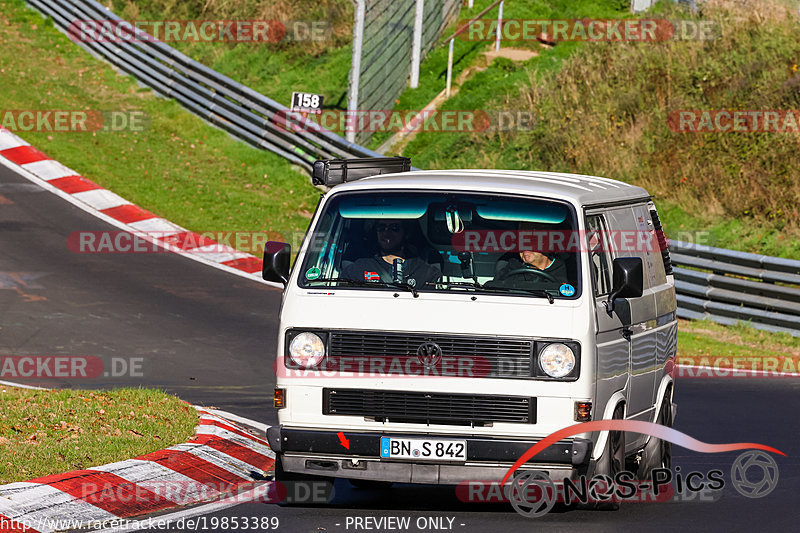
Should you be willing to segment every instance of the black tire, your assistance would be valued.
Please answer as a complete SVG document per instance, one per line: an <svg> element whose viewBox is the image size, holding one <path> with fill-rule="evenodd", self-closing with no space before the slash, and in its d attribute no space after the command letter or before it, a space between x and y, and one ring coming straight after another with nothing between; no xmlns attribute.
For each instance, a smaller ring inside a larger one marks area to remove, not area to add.
<svg viewBox="0 0 800 533"><path fill-rule="evenodd" d="M325 504L331 501L333 497L333 477L315 476L283 471L281 456L277 454L275 462L275 480L283 486L278 489L278 493L283 497L281 504L290 506L297 505L312 505Z"/></svg>
<svg viewBox="0 0 800 533"><path fill-rule="evenodd" d="M350 484L359 489L366 490L385 490L389 489L393 486L394 482L373 480L355 479L349 479Z"/></svg>
<svg viewBox="0 0 800 533"><path fill-rule="evenodd" d="M614 480L616 475L625 469L626 462L625 451L625 433L622 431L609 431L603 453L596 464L595 469L594 476L606 476ZM620 506L619 502L597 502L594 507L601 510L618 510ZM624 418L624 405L618 405L612 416L613 420Z"/></svg>
<svg viewBox="0 0 800 533"><path fill-rule="evenodd" d="M651 436L643 451L641 467L639 474L640 479L652 479L652 473L654 469L660 468L671 469L671 443ZM668 390L662 402L656 422L657 423L671 428L673 424L672 412L671 391Z"/></svg>

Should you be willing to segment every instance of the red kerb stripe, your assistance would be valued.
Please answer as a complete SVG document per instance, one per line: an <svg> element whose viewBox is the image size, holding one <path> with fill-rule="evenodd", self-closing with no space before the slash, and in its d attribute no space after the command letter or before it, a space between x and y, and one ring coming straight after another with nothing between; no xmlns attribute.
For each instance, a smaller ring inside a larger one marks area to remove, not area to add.
<svg viewBox="0 0 800 533"><path fill-rule="evenodd" d="M235 442L217 436L209 435L197 435L191 442L203 444L260 469L267 472L274 464L274 459L266 456Z"/></svg>
<svg viewBox="0 0 800 533"><path fill-rule="evenodd" d="M103 188L91 181L81 176L75 175L50 180L49 183L58 188L70 194L73 194L90 190L102 189Z"/></svg>
<svg viewBox="0 0 800 533"><path fill-rule="evenodd" d="M0 151L0 155L8 159L17 164L21 165L33 162L50 159L49 157L31 146L26 145Z"/></svg>
<svg viewBox="0 0 800 533"><path fill-rule="evenodd" d="M222 264L250 273L260 272L263 266L263 262L261 259L254 257L247 257L223 262Z"/></svg>
<svg viewBox="0 0 800 533"><path fill-rule="evenodd" d="M199 425L212 425L226 430L234 433L238 435L252 440L266 446L269 446L268 442L252 434L229 425L214 419L202 419L199 421Z"/></svg>
<svg viewBox="0 0 800 533"><path fill-rule="evenodd" d="M81 470L39 478L31 481L50 486L120 517L125 517L172 508L176 504L149 490L112 473L92 470Z"/></svg>
<svg viewBox="0 0 800 533"><path fill-rule="evenodd" d="M233 486L250 481L184 450L172 450L166 449L136 458L140 460L152 461L203 484L211 486L218 490L228 484Z"/></svg>
<svg viewBox="0 0 800 533"><path fill-rule="evenodd" d="M100 211L126 224L148 219L156 217L155 215L133 204L127 204L102 210Z"/></svg>

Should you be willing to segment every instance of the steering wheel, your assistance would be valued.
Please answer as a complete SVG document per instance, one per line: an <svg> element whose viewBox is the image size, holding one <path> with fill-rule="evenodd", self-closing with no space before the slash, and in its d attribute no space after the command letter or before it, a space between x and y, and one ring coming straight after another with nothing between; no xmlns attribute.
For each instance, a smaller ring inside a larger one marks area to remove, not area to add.
<svg viewBox="0 0 800 533"><path fill-rule="evenodd" d="M504 277L506 279L516 274L529 273L535 274L555 283L559 282L549 273L541 270L535 269L523 268L519 268L511 271L507 273Z"/></svg>

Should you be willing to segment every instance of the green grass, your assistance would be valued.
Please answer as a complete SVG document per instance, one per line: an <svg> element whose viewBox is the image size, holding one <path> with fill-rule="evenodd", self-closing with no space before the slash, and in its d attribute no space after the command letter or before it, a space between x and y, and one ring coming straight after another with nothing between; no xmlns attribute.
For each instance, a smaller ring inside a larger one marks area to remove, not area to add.
<svg viewBox="0 0 800 533"><path fill-rule="evenodd" d="M551 48L543 47L537 41L521 41L504 42L503 47L517 48L533 50L541 54L518 68L511 62L503 59L495 60L487 71L481 72L462 86L459 93L448 101L442 108L452 110L505 109L503 103L529 81L527 72L534 68L549 69L557 68L561 60L571 55L582 44L570 42ZM504 19L532 19L536 20L586 18L630 18L629 2L618 0L518 0L504 4ZM448 53L447 43L437 44L425 58L420 67L420 83L417 89L408 88L399 96L395 110L421 110L445 88ZM470 66L486 66L481 56L484 52L494 49L494 42L472 41L459 37L454 41L453 82ZM463 24L491 4L493 0L477 0L471 10L464 4L458 21L450 25L440 39L445 39ZM394 132L378 132L371 138L369 145L374 148L384 142ZM497 8L494 8L480 18L486 20L497 18ZM417 148L410 148L404 151L416 157L422 155ZM415 158L415 165L421 168L431 168L420 164ZM456 137L447 132L440 137ZM448 148L446 140L441 147Z"/></svg>
<svg viewBox="0 0 800 533"><path fill-rule="evenodd" d="M723 248L733 249L779 257L800 259L800 240L797 229L792 226L770 224L768 221L758 221L751 218L735 218L703 213L689 214L674 200L666 199L659 203L659 214L668 236L674 239Z"/></svg>
<svg viewBox="0 0 800 533"><path fill-rule="evenodd" d="M515 109L532 113L537 118L532 130L507 132L421 132L402 149L419 168L484 168L539 169L607 176L647 187L665 213L665 228L668 234L692 232L698 238L707 236L718 246L800 259L800 159L800 134L736 133L693 134L671 132L666 121L669 111L683 109L796 109L800 102L800 42L796 37L797 18L794 11L784 12L773 2L750 0L739 2L711 1L698 16L719 22L723 35L718 40L638 43L562 43L523 64L498 62L473 77L444 105L444 109ZM668 2L660 4L658 18L691 18L695 16ZM589 16L603 16L577 1L574 10ZM555 12L552 18L569 18ZM613 8L613 2L598 3Z"/></svg>
<svg viewBox="0 0 800 533"><path fill-rule="evenodd" d="M169 44L192 58L229 77L285 105L289 106L293 90L325 95L325 108L346 109L347 84L352 52L352 34L353 6L349 0L274 0L267 2L252 0L223 1L213 0L140 0L134 3L127 0L113 0L114 12L128 20L245 20L318 21L326 24L331 30L319 33L324 40L311 40L275 43L171 42Z"/></svg>
<svg viewBox="0 0 800 533"><path fill-rule="evenodd" d="M668 235L718 246L786 257L800 257L800 234L797 229L798 136L676 136L663 126L666 112L674 108L728 106L772 108L800 105L793 66L800 64L800 49L794 18L770 18L772 9L746 10L737 14L706 12L721 19L729 30L720 41L662 44L657 45L565 43L547 49L527 42L513 45L535 47L541 54L521 65L500 59L468 80L444 109L516 109L533 111L538 119L534 130L512 133L421 133L404 150L420 168L533 168L605 175L644 185L656 196ZM145 133L22 133L26 140L93 180L153 212L196 231L259 231L290 242L305 230L318 196L305 175L276 155L254 149L205 124L172 101L163 100L84 52L19 0L6 0L0 7L0 73L12 80L0 95L1 109L143 109L152 120ZM293 89L323 92L330 108L345 90L349 58L347 16L335 11L346 1L330 0L319 4L334 11L338 34L328 48L278 44L262 46L188 43L179 46L187 53L277 99ZM627 18L627 0L533 1L508 2L505 18ZM256 9L254 3L148 0L137 3L139 13L127 13L128 18L181 18L253 16L253 12L231 13L224 9ZM420 89L404 91L396 108L419 109L443 89L447 50L443 47L434 49L422 65ZM488 44L457 40L455 76L476 61ZM659 6L666 16L690 17L669 3ZM488 0L478 1L473 11L462 10L462 20L488 5ZM691 352L692 339L682 332L681 344ZM120 12L132 9L130 3L115 2Z"/></svg>
<svg viewBox="0 0 800 533"><path fill-rule="evenodd" d="M22 481L52 474L91 467L128 459L156 451L189 440L193 435L198 418L195 409L177 398L156 390L140 389L121 389L103 392L74 390L31 390L2 386L0 390L0 484Z"/></svg>
<svg viewBox="0 0 800 533"><path fill-rule="evenodd" d="M540 55L520 65L501 58L471 77L442 108L448 110L519 110L533 113L537 121L532 131L494 133L478 132L422 132L401 149L420 168L486 167L554 170L604 175L643 185L656 197L667 232L677 238L777 256L800 258L796 153L800 150L796 135L676 135L665 126L665 116L670 109L735 107L762 108L797 107L790 67L800 62L800 45L794 36L792 19L770 18L777 10L747 5L735 16L710 8L702 15L722 21L725 35L717 41L637 44L613 43L562 43L550 48L528 41L503 45L535 49ZM153 132L172 128L173 135L147 140L158 147L171 146L180 149L135 166L127 164L135 154L83 164L97 180L155 212L198 230L269 232L270 237L296 241L289 234L303 232L316 195L299 173L279 158L227 142L225 135L203 127L177 105L160 101L150 110L156 121ZM330 42L280 44L174 43L177 48L208 65L286 104L293 89L324 93L327 108L343 108L349 67L352 8L342 0L264 4L256 2L146 0L136 3L115 1L115 10L129 19L186 18L315 18L333 21ZM505 5L505 19L629 18L628 2L620 0L522 0ZM407 89L399 96L396 110L421 109L444 88L447 46L436 46L422 63L419 89ZM455 78L468 67L484 64L481 55L492 43L455 40ZM85 143L74 150L57 138L52 152L76 160L85 153ZM668 1L657 8L660 17L692 18ZM114 156L131 148L120 145L131 140L119 133L116 146L100 149ZM462 9L461 22L484 8L491 0L479 0L472 10ZM229 161L212 155L199 165L195 160L218 150L223 142ZM392 134L379 131L368 144L375 148ZM128 169L107 172L119 159ZM140 100L148 92L133 88ZM758 22L746 17L760 12ZM201 154L189 154L202 144ZM180 167L158 163L177 161ZM483 18L497 16L494 9Z"/></svg>
<svg viewBox="0 0 800 533"><path fill-rule="evenodd" d="M791 372L800 372L800 337L794 337L787 333L774 333L756 329L745 323L741 323L735 326L725 326L706 320L702 321L680 321L678 332L678 363L697 364L733 368L737 359L740 368L763 368L780 370L784 369Z"/></svg>
<svg viewBox="0 0 800 533"><path fill-rule="evenodd" d="M105 63L95 59L68 39L21 0L8 0L0 5L0 69L7 82L0 96L0 110L142 110L151 120L144 132L18 132L20 136L50 156L140 206L194 231L243 231L266 232L273 239L285 239L292 243L294 233L304 231L319 196L306 174L276 155L253 148L208 125L172 101L156 97L150 89L141 87L130 77L119 75Z"/></svg>

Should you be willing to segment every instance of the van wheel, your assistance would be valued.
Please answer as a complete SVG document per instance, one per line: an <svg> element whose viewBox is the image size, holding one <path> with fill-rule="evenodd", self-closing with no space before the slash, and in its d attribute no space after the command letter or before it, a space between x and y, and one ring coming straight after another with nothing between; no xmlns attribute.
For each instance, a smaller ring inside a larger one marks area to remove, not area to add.
<svg viewBox="0 0 800 533"><path fill-rule="evenodd" d="M331 501L333 497L333 478L329 477L307 475L283 471L281 456L277 455L275 461L275 481L279 482L278 494L282 497L281 504L289 506L296 505L306 505L325 504Z"/></svg>
<svg viewBox="0 0 800 533"><path fill-rule="evenodd" d="M625 466L625 433L622 431L609 431L609 433L603 453L596 465L594 475L598 476L602 475L607 476L613 480L618 473L624 470ZM602 510L618 510L620 505L619 502L597 502L594 508ZM618 405L612 416L613 419L622 419L624 416L624 410L623 405Z"/></svg>
<svg viewBox="0 0 800 533"><path fill-rule="evenodd" d="M671 469L671 442L651 437L645 447L643 452L642 469L640 473L640 479L651 479L653 470L661 468L666 469ZM673 424L672 413L672 404L669 390L664 398L656 423L671 428Z"/></svg>

